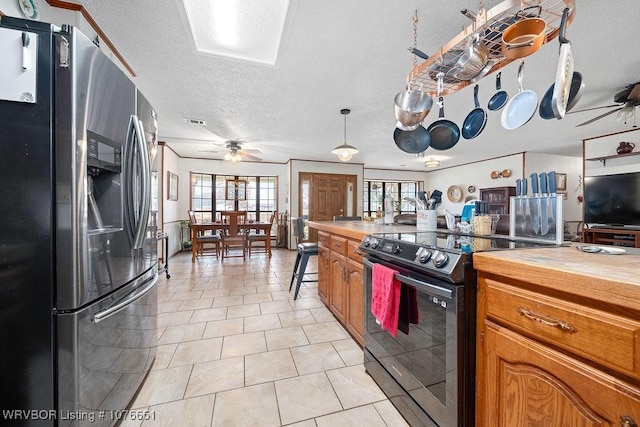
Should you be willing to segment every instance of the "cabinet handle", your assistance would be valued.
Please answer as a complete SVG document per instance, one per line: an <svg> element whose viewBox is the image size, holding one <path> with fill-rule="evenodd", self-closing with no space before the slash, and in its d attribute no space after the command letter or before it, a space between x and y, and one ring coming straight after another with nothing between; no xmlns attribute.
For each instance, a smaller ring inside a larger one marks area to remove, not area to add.
<svg viewBox="0 0 640 427"><path fill-rule="evenodd" d="M360 256L363 255L362 251L359 250L359 249L355 249L357 250L354 250L354 253Z"/></svg>
<svg viewBox="0 0 640 427"><path fill-rule="evenodd" d="M638 427L638 424L634 421L632 417L625 415L626 416L621 416L621 420L620 423L621 427Z"/></svg>
<svg viewBox="0 0 640 427"><path fill-rule="evenodd" d="M520 306L517 310L520 314L532 320L549 326L556 327L564 331L571 333L576 333L577 329L572 325L566 322L536 313L528 309L521 307Z"/></svg>
<svg viewBox="0 0 640 427"><path fill-rule="evenodd" d="M349 273L348 269L344 267L342 267L342 278L345 283L348 283L348 279Z"/></svg>
<svg viewBox="0 0 640 427"><path fill-rule="evenodd" d="M342 247L340 246L342 245L338 243L334 243L334 246L338 248Z"/></svg>

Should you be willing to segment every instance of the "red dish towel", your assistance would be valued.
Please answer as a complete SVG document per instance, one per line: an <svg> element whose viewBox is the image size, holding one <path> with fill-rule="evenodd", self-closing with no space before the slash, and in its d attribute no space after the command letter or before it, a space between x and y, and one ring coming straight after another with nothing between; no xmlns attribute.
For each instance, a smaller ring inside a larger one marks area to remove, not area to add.
<svg viewBox="0 0 640 427"><path fill-rule="evenodd" d="M401 284L395 277L397 271L379 264L374 264L372 271L372 298L371 311L382 327L384 329L389 331L394 338L397 334Z"/></svg>

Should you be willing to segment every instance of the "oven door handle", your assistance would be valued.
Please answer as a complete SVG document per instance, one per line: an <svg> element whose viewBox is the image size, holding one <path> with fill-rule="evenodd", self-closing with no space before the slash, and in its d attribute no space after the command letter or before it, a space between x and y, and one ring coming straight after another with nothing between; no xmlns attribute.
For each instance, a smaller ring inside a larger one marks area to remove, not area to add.
<svg viewBox="0 0 640 427"><path fill-rule="evenodd" d="M402 283L408 284L414 286L419 289L428 293L431 294L450 299L454 298L452 290L435 285L423 282L401 274L400 275L397 271L394 277ZM369 261L365 258L363 258L363 264L369 268L373 268L373 263Z"/></svg>

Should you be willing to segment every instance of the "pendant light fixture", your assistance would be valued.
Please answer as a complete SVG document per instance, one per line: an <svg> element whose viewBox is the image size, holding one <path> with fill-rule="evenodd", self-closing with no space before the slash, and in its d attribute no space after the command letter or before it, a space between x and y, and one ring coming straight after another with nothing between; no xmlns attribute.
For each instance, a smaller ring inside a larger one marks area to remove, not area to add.
<svg viewBox="0 0 640 427"><path fill-rule="evenodd" d="M350 113L350 109L343 109L339 112L344 116L344 143L336 147L332 151L332 153L337 155L341 161L345 162L350 160L354 154L358 153L359 151L358 149L348 144L347 143L347 131L346 116Z"/></svg>

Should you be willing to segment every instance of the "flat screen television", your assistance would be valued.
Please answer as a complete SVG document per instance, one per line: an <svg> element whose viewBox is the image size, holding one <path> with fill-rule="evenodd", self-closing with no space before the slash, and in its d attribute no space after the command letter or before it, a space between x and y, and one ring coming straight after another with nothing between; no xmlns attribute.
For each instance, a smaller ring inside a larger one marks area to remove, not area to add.
<svg viewBox="0 0 640 427"><path fill-rule="evenodd" d="M584 223L594 225L600 225L613 228L620 227L640 228L640 172L586 177L584 181Z"/></svg>

